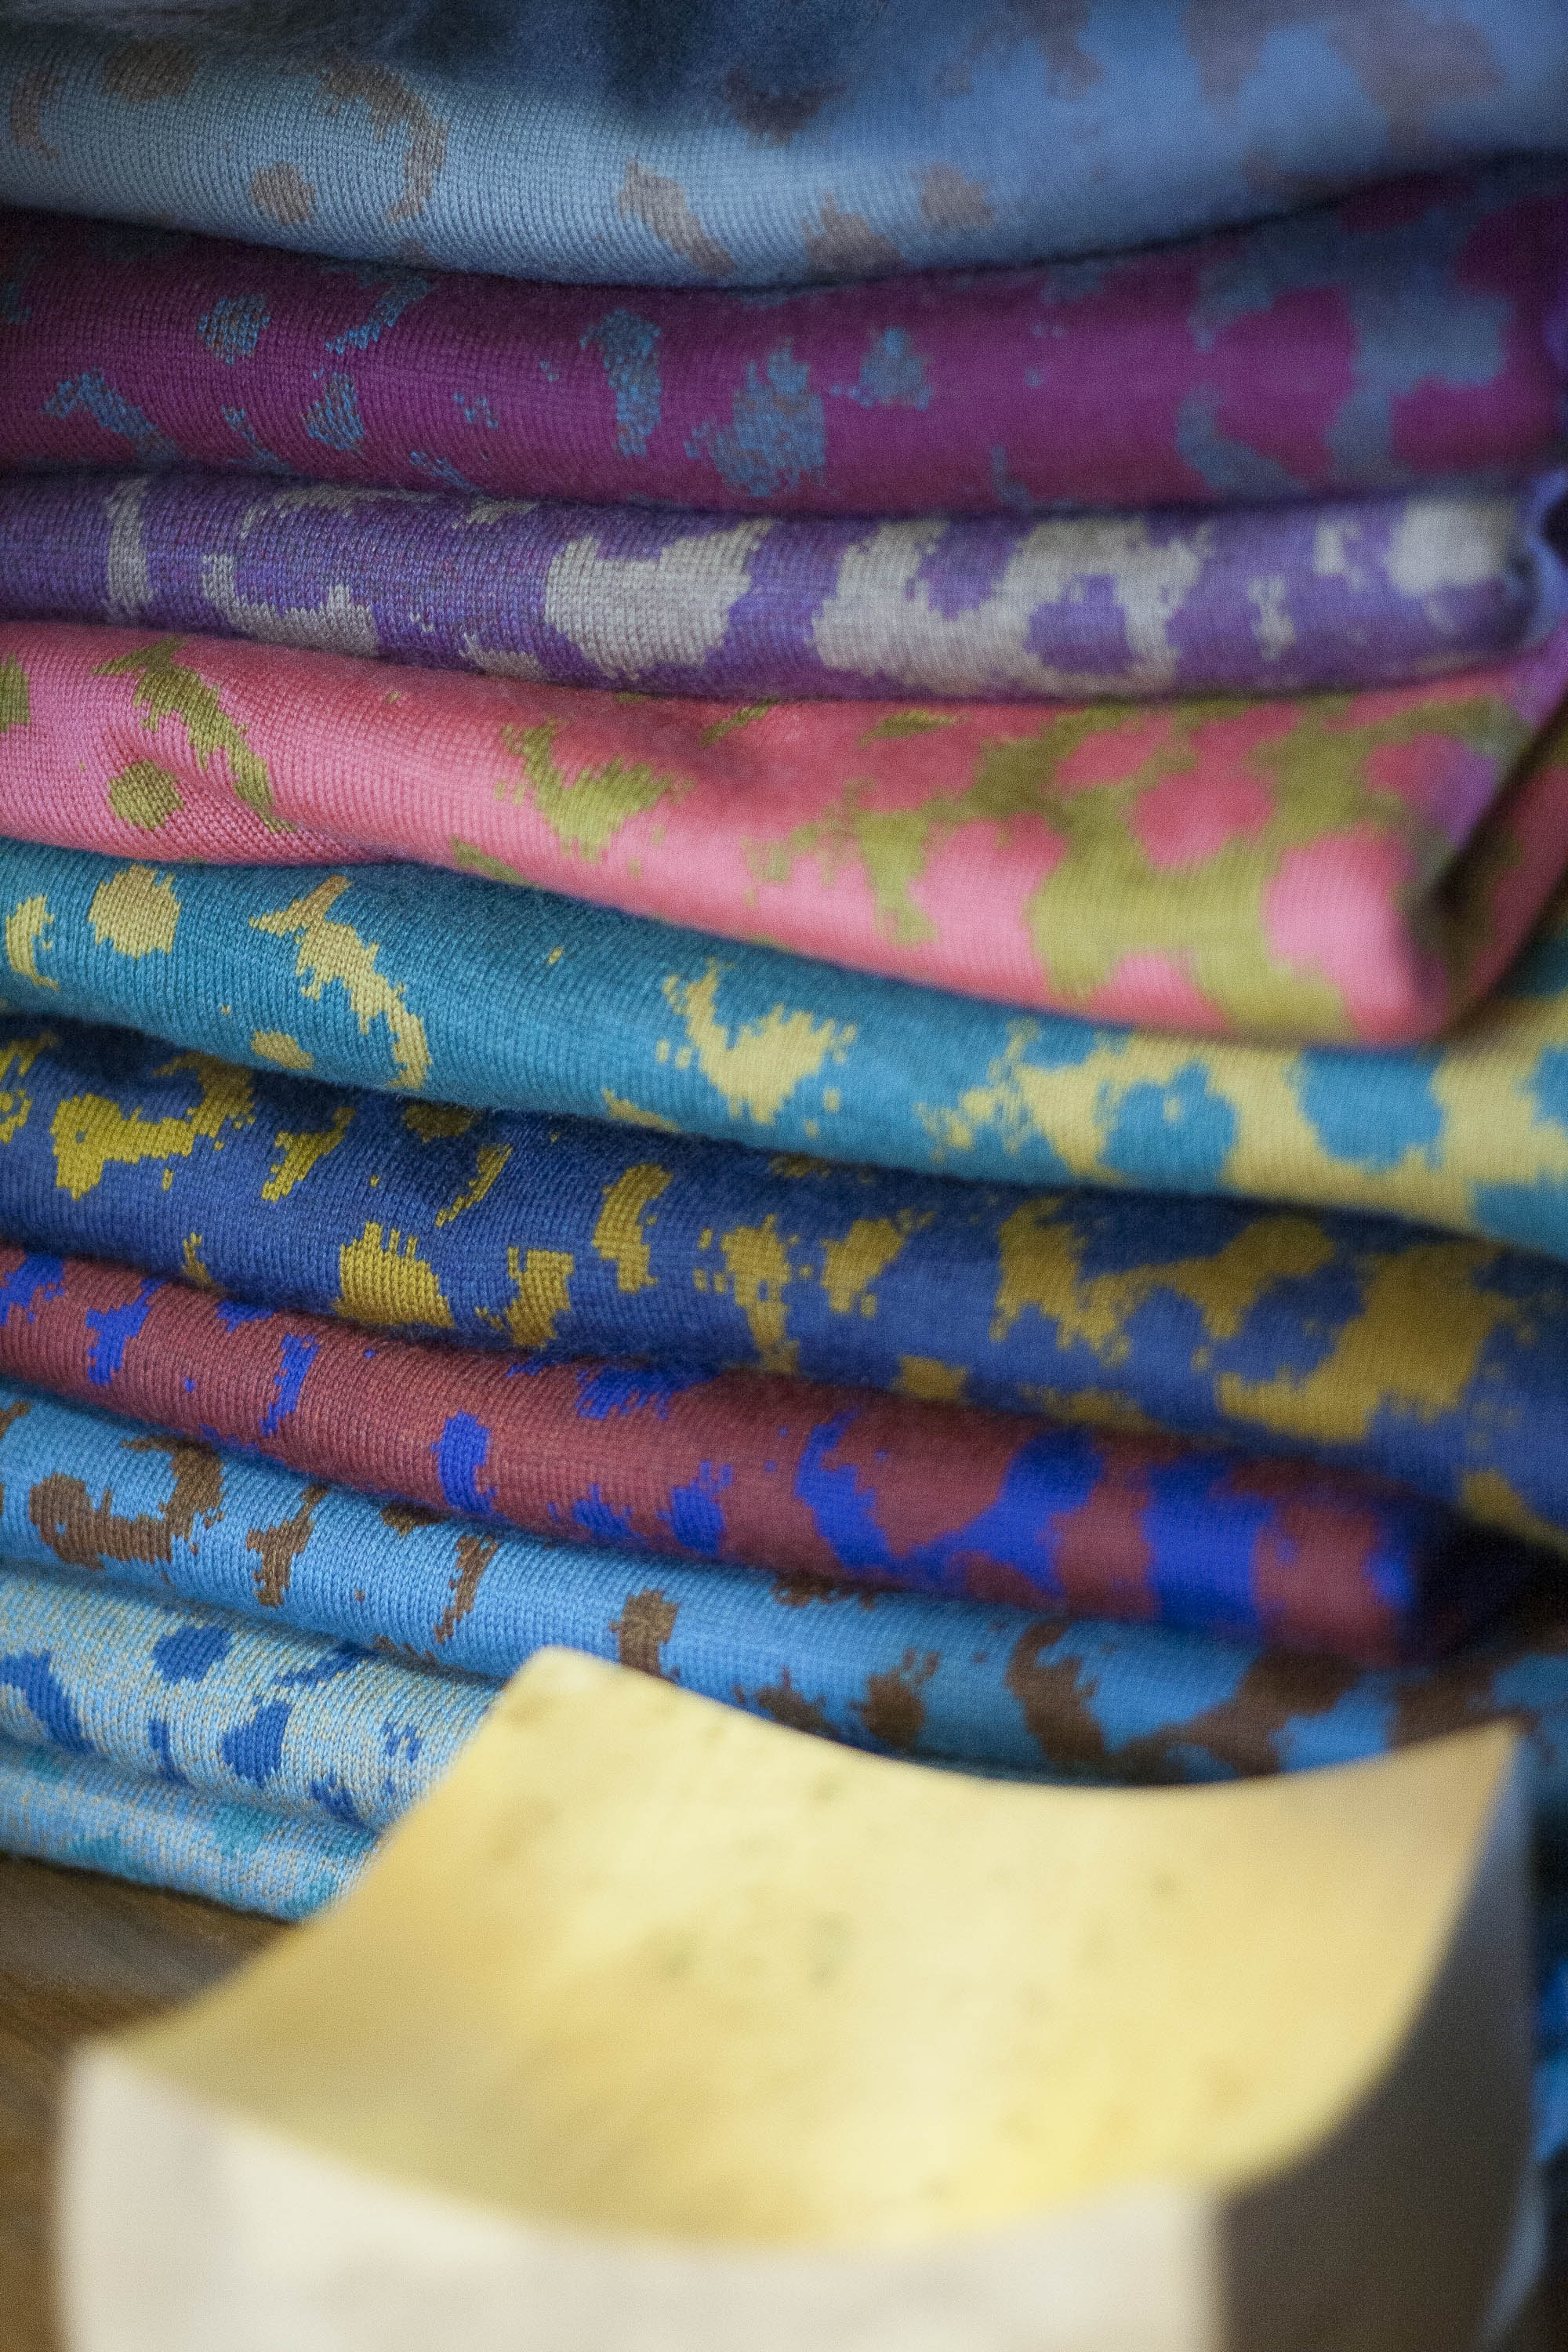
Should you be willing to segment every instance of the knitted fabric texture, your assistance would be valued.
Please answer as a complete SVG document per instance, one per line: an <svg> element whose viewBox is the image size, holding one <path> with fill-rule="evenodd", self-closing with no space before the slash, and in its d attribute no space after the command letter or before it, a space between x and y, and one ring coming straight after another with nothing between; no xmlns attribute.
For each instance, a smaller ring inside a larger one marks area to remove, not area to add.
<svg viewBox="0 0 1568 2352"><path fill-rule="evenodd" d="M1493 1528L1568 1544L1568 1462L1557 1439L1568 1375L1568 1276L1551 1260L1375 1219L1111 1192L1038 1194L757 1152L587 1122L457 1111L248 1071L126 1033L1 1020L0 1234L31 1251L101 1256L220 1286L249 1301L552 1360L630 1355L666 1369L753 1368L1137 1431L1215 1438L1386 1475Z"/></svg>
<svg viewBox="0 0 1568 2352"><path fill-rule="evenodd" d="M33 1439L9 1390L5 1454L27 1477L50 1459L72 1459L72 1471L50 1473L42 1502L6 1499L6 1536L18 1529L35 1560L54 1533L70 1566L11 1559L0 1574L0 1732L269 1810L383 1829L436 1780L489 1703L485 1680L450 1670L459 1656L498 1680L552 1642L594 1652L773 1719L883 1753L1098 1781L1166 1782L1352 1760L1467 1723L1511 1715L1533 1743L1538 1791L1554 1838L1568 1825L1568 1614L1552 1577L1518 1599L1495 1630L1447 1664L1379 1670L1154 1627L1068 1622L1060 1614L636 1559L500 1536L481 1575L458 1555L458 1528L236 1455L173 1442L115 1419L37 1401L32 1416L56 1424Z"/></svg>
<svg viewBox="0 0 1568 2352"><path fill-rule="evenodd" d="M510 1549L535 1580L574 1579L570 1546L608 1546L616 1576L646 1574L627 1554L746 1565L783 1574L964 1596L1066 1613L1161 1622L1385 1663L1439 1651L1500 1609L1528 1571L1532 1555L1413 1498L1301 1464L1077 1428L747 1373L682 1375L597 1363L551 1366L363 1335L326 1318L271 1313L96 1261L35 1257L0 1247L0 1370L77 1402L50 1407L0 1391L0 1475L15 1508L0 1506L0 1543L15 1556L80 1559L82 1508L102 1488L87 1549L99 1565L138 1558L167 1577L173 1545L211 1546L222 1517L265 1600L282 1607L315 1540L324 1478L416 1510L364 1508L351 1552L363 1567L384 1554L364 1619L342 1622L467 1666L502 1672L474 1606L509 1527L553 1539ZM229 1484L195 1531L162 1459L146 1466L140 1439L122 1460L81 1404L108 1405L190 1441L226 1442L295 1472L265 1507ZM394 1631L388 1595L420 1590Z"/></svg>
<svg viewBox="0 0 1568 2352"><path fill-rule="evenodd" d="M495 37L468 50L463 16L443 10L436 37L445 67L390 57L226 58L181 42L65 32L12 37L0 78L11 133L0 150L0 195L10 201L226 232L268 243L569 280L772 284L1105 251L1285 208L1300 192L1562 143L1568 117L1568 27L1557 0L1452 0L1440 18L1411 0L1276 9L1288 38L1274 39L1254 0L1195 0L1178 11L1098 0L1041 16L978 0L801 0L779 14L737 0L650 16L643 0L609 0L585 39L578 16L546 0L518 0L486 17Z"/></svg>
<svg viewBox="0 0 1568 2352"><path fill-rule="evenodd" d="M1565 489L1561 472L1521 496L1408 495L1374 501L1058 520L734 520L661 510L510 504L453 493L284 488L207 475L0 478L0 615L152 625L577 685L752 698L928 695L1255 693L1394 683L1502 658L1546 635L1568 608L1563 562L1540 527Z"/></svg>
<svg viewBox="0 0 1568 2352"><path fill-rule="evenodd" d="M237 1908L287 1919L303 1917L346 1891L374 1848L372 1836L349 1827L268 1810L130 1772L89 1754L0 1740L0 1852L191 1894Z"/></svg>
<svg viewBox="0 0 1568 2352"><path fill-rule="evenodd" d="M308 1911L337 1891L367 1855L373 1836L432 1786L482 1717L491 1689L472 1678L438 1674L280 1625L263 1630L221 1611L169 1607L164 1600L74 1574L33 1570L10 1560L0 1570L0 1835L15 1850L191 1887L283 1913ZM114 1819L140 1783L162 1791L122 1859ZM64 1767L88 1767L85 1780L55 1796Z"/></svg>
<svg viewBox="0 0 1568 2352"><path fill-rule="evenodd" d="M455 1105L606 1118L656 1135L683 1132L795 1152L995 1181L1214 1193L1385 1212L1568 1256L1568 894L1504 983L1439 1046L1383 1051L1207 1044L1005 1011L759 948L735 946L547 894L403 866L299 872L148 865L0 841L0 940L11 1006L121 1024L226 1058Z"/></svg>
<svg viewBox="0 0 1568 2352"><path fill-rule="evenodd" d="M136 1596L60 1576L55 1591L14 1567L0 1571L0 1637L47 1642L23 1660L41 1713L25 1697L11 1712L23 1738L0 1738L0 1849L163 1885L289 1919L305 1915L343 1892L374 1850L373 1837L346 1822L274 1806L247 1782L239 1797L172 1780L157 1738L139 1756L119 1697L116 1640L125 1643L132 1688L151 1683L165 1725L207 1759L211 1725L189 1671L206 1657L249 1674L256 1695L331 1664L342 1648L256 1629L244 1614L166 1598L139 1608ZM823 1702L808 1700L784 1672L775 1686L714 1694L806 1730L833 1733L829 1699L853 1685L855 1657L866 1665L863 1712L848 1712L844 1737L903 1757L916 1751L928 1698L963 1722L964 1706L951 1707L958 1643L1014 1636L1013 1658L1041 1674L1043 1623L1014 1613L877 1596L869 1623L880 1634L876 1611L902 1612L904 1631L940 1646L905 1654L878 1675L864 1611L804 1613L816 1639L800 1640L800 1613L758 1599L758 1580L719 1574L691 1580L695 1592L654 1609L593 1643L594 1595L575 1616L583 1643L654 1671L696 1673L698 1689L730 1654L755 1673L778 1650L783 1624L822 1672ZM1355 1679L1347 1691L1352 1738L1374 1727L1379 1742L1422 1736L1424 1706L1437 1723L1484 1719L1489 1705L1513 1716L1529 1732L1538 1772L1538 1814L1549 1838L1563 1823L1563 1660L1560 1631L1538 1611L1532 1649L1528 1617L1463 1672ZM1537 1966L1537 2157L1544 2159L1568 2138L1568 1923L1549 1875L1540 1913ZM1319 1745L1325 1693L1289 1683L1244 1654L1232 1659L1233 1705L1221 1701L1194 1726L1214 1759L1248 1720L1278 1753L1262 1769L1292 1769L1294 1738ZM1176 1653L1152 1678L1155 1699L1177 1696L1182 1670L1195 1678L1189 1696L1224 1686L1218 1645L1180 1642ZM1030 1723L1048 1734L1037 1684L1019 1676L995 1712L1004 1744L1022 1715L1030 1774L1047 1773ZM299 1728L299 1755L310 1770L312 1742L324 1783L343 1764L344 1739L316 1713ZM1109 1658L1108 1720L1127 1725L1124 1661ZM110 1754L100 1754L88 1733L109 1722L117 1727ZM1083 1659L1066 1658L1064 1694L1083 1679ZM437 1679L402 1669L399 1694ZM1116 1778L1068 1765L1067 1778ZM1194 1754L1185 1768L1202 1778L1205 1760ZM987 1703L972 1683L969 1710ZM254 1618L254 1594L239 1604Z"/></svg>
<svg viewBox="0 0 1568 2352"><path fill-rule="evenodd" d="M372 1832L384 1827L431 1787L481 1718L490 1695L484 1685L289 1628L172 1615L160 1596L8 1560L0 1573L0 1735L14 1742L49 1745L216 1796ZM218 1491L209 1457L199 1449L174 1449L180 1486L169 1516L190 1509L198 1523ZM84 1501L62 1549L89 1559L94 1507ZM141 1434L140 1448L169 1453L156 1437ZM65 1524L71 1508L58 1487Z"/></svg>
<svg viewBox="0 0 1568 2352"><path fill-rule="evenodd" d="M9 466L229 466L364 484L773 513L1000 512L1062 503L1095 508L1266 500L1529 472L1563 444L1568 350L1568 179L1560 164L1510 163L1449 182L1405 183L1335 207L1211 241L1069 269L918 278L783 294L763 304L732 296L527 286L411 267L326 264L220 242L26 215L0 215L0 463Z"/></svg>
<svg viewBox="0 0 1568 2352"><path fill-rule="evenodd" d="M1072 1622L1004 1606L777 1581L757 1573L666 1566L653 1580L600 1555L571 1554L573 1581L491 1578L510 1667L551 1641L597 1653L790 1726L884 1754L1051 1779L1140 1786L1262 1774L1357 1760L1464 1726L1506 1717L1526 1737L1541 1842L1561 1853L1568 1829L1568 1612L1549 1582L1521 1598L1495 1630L1447 1663L1377 1670L1155 1627ZM248 1811L354 1828L362 1801L384 1827L428 1787L482 1716L495 1684L367 1653L336 1635L307 1633L266 1611L222 1532L174 1573L231 1596L226 1606L72 1572L7 1563L0 1572L0 1718L9 1738L168 1783L172 1759L194 1794L229 1799ZM362 1622L353 1558L325 1541L307 1588L327 1614L342 1603Z"/></svg>
<svg viewBox="0 0 1568 2352"><path fill-rule="evenodd" d="M1191 1031L1384 1042L1433 1033L1494 981L1551 892L1568 856L1568 806L1557 740L1537 734L1568 687L1568 625L1514 661L1442 680L1342 697L1171 704L741 705L639 698L437 672L229 641L41 623L0 625L0 814L9 834L172 857L282 863L402 856L544 885L998 1000Z"/></svg>

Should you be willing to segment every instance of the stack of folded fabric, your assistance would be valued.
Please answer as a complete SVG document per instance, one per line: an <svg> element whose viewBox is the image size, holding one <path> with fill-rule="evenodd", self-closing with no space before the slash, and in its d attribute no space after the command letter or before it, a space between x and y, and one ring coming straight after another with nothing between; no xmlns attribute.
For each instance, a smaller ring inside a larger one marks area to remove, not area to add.
<svg viewBox="0 0 1568 2352"><path fill-rule="evenodd" d="M536 1645L574 1643L808 1731L955 1767L1151 1782L1303 1768L1506 1714L1529 1732L1546 1870L1568 1845L1568 24L1557 0L1191 0L1153 7L805 0L787 12L498 0L325 49L281 24L13 31L3 43L0 256L0 1843L297 1916L340 1889ZM1568 2139L1568 1932L1544 1947L1542 2147Z"/></svg>

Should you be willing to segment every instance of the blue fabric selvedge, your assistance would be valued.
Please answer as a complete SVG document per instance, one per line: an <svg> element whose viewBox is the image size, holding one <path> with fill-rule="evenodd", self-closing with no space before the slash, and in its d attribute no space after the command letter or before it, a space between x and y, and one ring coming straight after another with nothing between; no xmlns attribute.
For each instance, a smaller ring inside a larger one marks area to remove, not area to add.
<svg viewBox="0 0 1568 2352"><path fill-rule="evenodd" d="M286 1919L303 1917L347 1890L375 1848L373 1837L346 1825L272 1811L130 1772L100 1758L24 1745L0 1736L0 1852L191 1894L237 1908Z"/></svg>

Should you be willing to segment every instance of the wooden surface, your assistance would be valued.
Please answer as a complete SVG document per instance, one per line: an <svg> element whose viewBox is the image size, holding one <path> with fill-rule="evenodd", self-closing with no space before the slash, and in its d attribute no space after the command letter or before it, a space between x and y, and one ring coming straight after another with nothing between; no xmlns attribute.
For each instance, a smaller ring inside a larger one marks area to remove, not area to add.
<svg viewBox="0 0 1568 2352"><path fill-rule="evenodd" d="M97 1876L0 1856L0 2337L8 2352L59 2352L50 2291L49 2204L54 2102L65 2059L80 2038L133 2021L195 1992L287 1930L197 1900Z"/></svg>
<svg viewBox="0 0 1568 2352"><path fill-rule="evenodd" d="M255 1953L285 1929L193 1899L0 1856L0 2322L5 2352L60 2352L49 2282L49 2190L54 2103L65 2060L78 2040L145 2016L188 1996ZM1509 2352L1568 2352L1568 2259L1557 2265L1552 2285Z"/></svg>

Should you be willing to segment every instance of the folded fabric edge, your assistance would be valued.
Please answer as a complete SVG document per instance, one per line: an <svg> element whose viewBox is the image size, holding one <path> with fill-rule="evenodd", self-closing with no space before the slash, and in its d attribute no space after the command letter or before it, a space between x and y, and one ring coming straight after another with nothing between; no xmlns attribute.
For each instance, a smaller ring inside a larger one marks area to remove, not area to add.
<svg viewBox="0 0 1568 2352"><path fill-rule="evenodd" d="M1255 1195L1315 1207L1375 1210L1568 1256L1568 1154L1550 1082L1568 1030L1568 897L1561 893L1500 986L1432 1049L1258 1046L1096 1025L1063 1014L1020 1021L976 1000L659 923L538 889L401 864L278 869L264 866L155 866L137 858L0 841L9 1002L18 1010L134 1028L255 1069L306 1066L321 1080L496 1112L539 1111L974 1181ZM353 1019L353 999L381 977L389 993L380 1020ZM394 1017L404 1004L426 1058L418 1085ZM323 986L304 948L343 953L342 976ZM1392 1102L1408 1105L1413 1132L1386 1133ZM805 1050L792 1066L782 1049L798 1036Z"/></svg>
<svg viewBox="0 0 1568 2352"><path fill-rule="evenodd" d="M368 1833L220 1798L131 1772L112 1760L24 1745L0 1735L0 1849L18 1856L200 1896L228 1907L289 1921L304 1917L346 1891L374 1853L375 1839Z"/></svg>
<svg viewBox="0 0 1568 2352"><path fill-rule="evenodd" d="M230 1908L294 1924L345 1895L374 1856L378 1840L346 1829L273 1816L132 1774L100 1759L22 1748L0 1736L0 1850L18 1857L200 1897ZM1544 1902L1538 1910L1534 2155L1548 2164L1568 2146L1568 2055L1562 2013L1568 1972L1568 1929Z"/></svg>
<svg viewBox="0 0 1568 2352"><path fill-rule="evenodd" d="M658 100L629 112L617 79L637 50L563 54L543 34L488 12L468 34L397 11L394 38L360 54L322 51L323 27L273 55L135 42L98 23L16 27L8 61L19 121L5 178L12 200L232 236L271 246L568 281L780 289L816 279L873 280L904 270L1066 262L1285 215L1315 189L1356 194L1398 171L1454 172L1488 154L1554 152L1562 143L1553 107L1568 69L1550 9L1537 7L1503 45L1468 26L1479 63L1454 86L1466 101L1414 115L1384 92L1390 68L1355 54L1359 89L1344 77L1345 47L1310 23L1279 57L1210 23L1194 43L1165 42L1143 22L1132 39L1079 45L1089 16L1033 42L1006 39L977 6L939 12L939 22L850 27L857 65L848 79L797 89L800 63L721 19L709 24ZM555 159L547 191L492 168L496 142ZM1123 142L1175 80L1186 136ZM987 153L983 181L955 167L977 138ZM995 58L976 95L981 58L1001 37L1005 68ZM1078 158L1086 147L1116 159L1086 174ZM170 140L189 159L171 181Z"/></svg>
<svg viewBox="0 0 1568 2352"><path fill-rule="evenodd" d="M1451 1650L1495 1617L1541 1565L1538 1552L1408 1489L1216 1443L1150 1439L996 1413L921 1397L889 1398L742 1370L683 1383L596 1360L523 1369L525 1360L362 1333L330 1318L255 1307L105 1261L24 1256L0 1244L0 1367L25 1386L0 1394L0 1465L29 1486L27 1537L78 1562L126 1556L138 1518L109 1502L132 1466L121 1449L149 1423L214 1453L218 1492L226 1461L258 1458L371 1499L437 1514L491 1561L503 1530L535 1539L569 1569L611 1533L615 1559L749 1571L1182 1627L1383 1664L1424 1662ZM54 1460L31 1394L54 1402L60 1463L97 1464L105 1498L87 1534L69 1507L45 1500L38 1461ZM346 1383L359 1390L364 1414L348 1448L338 1406ZM276 1542L310 1505L279 1486ZM885 1496L902 1538L882 1532L878 1507ZM254 1528L247 1546L264 1555L267 1531ZM457 1631L449 1601L436 1621Z"/></svg>
<svg viewBox="0 0 1568 2352"><path fill-rule="evenodd" d="M543 501L509 509L466 492L343 488L306 516L300 489L226 473L16 474L0 480L0 614L8 619L147 626L570 686L716 699L1169 698L1368 689L1479 667L1542 643L1568 610L1568 572L1550 526L1568 483L1561 468L1512 495L1447 488L1258 508L1132 510L1021 520L932 515L893 522L767 516L739 526L710 512Z"/></svg>
<svg viewBox="0 0 1568 2352"><path fill-rule="evenodd" d="M1512 956L1562 875L1568 815L1559 777L1568 628L1511 660L1417 686L1225 705L955 703L942 712L822 702L733 707L459 675L218 637L173 638L73 622L0 625L0 699L9 719L0 753L10 824L64 846L156 851L177 861L369 864L395 856L579 896L674 925L694 924L1022 1009L1234 1039L1400 1045L1437 1035L1456 1015L1454 983L1472 994ZM1437 772L1431 811L1373 784L1384 764L1404 774L1423 746ZM1090 751L1101 768L1131 761L1128 776L1078 793L1050 780ZM1211 838L1213 787L1255 810ZM1113 794L1121 790L1160 835L1151 847ZM990 803L999 792L1001 814L1047 822L1011 835ZM973 919L977 892L994 902L989 924Z"/></svg>

